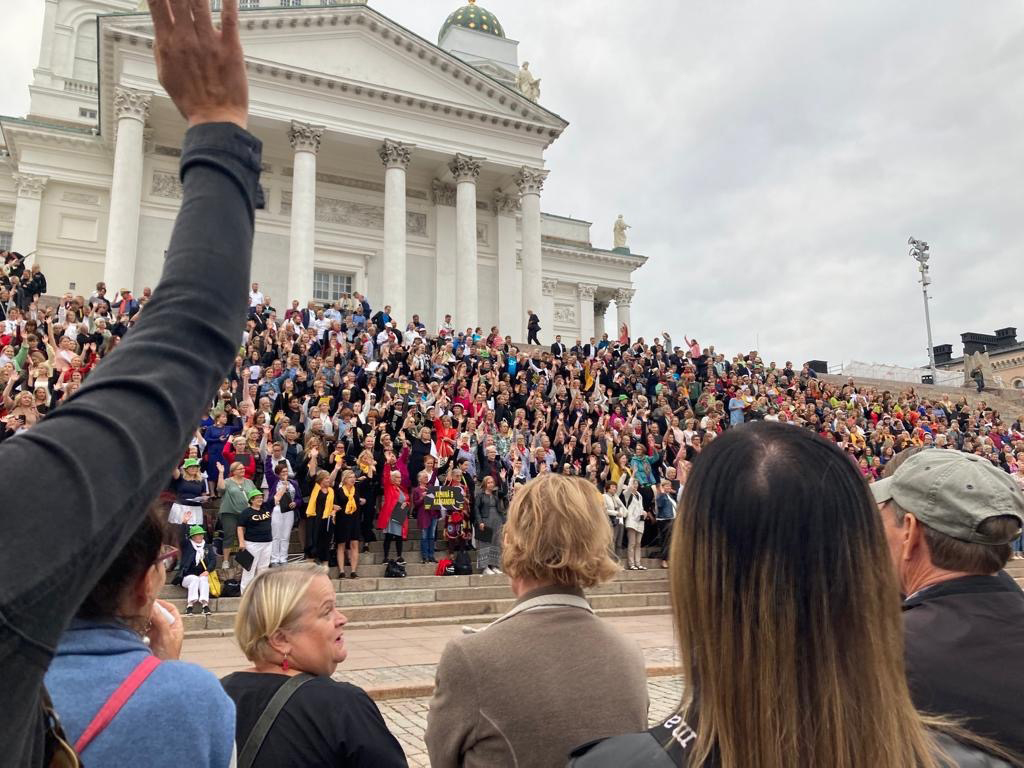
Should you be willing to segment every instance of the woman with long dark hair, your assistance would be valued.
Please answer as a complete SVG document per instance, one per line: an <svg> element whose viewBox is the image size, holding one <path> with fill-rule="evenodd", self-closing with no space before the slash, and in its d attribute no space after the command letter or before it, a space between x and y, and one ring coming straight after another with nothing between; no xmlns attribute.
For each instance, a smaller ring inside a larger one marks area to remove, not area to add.
<svg viewBox="0 0 1024 768"><path fill-rule="evenodd" d="M904 667L900 596L879 512L855 466L833 445L807 431L765 421L729 430L701 452L688 479L672 537L670 564L673 606L687 689L679 713L647 733L605 741L571 762L579 768L677 766L726 768L812 766L835 768L931 768L939 766L1002 766L1007 764L949 736L984 744L946 722L917 713L910 696Z"/></svg>

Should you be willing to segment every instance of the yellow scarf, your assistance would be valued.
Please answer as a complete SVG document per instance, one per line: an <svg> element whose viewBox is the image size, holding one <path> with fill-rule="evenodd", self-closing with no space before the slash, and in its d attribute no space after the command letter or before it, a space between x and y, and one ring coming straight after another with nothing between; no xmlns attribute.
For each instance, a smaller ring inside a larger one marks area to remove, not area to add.
<svg viewBox="0 0 1024 768"><path fill-rule="evenodd" d="M344 513L347 515L351 515L355 514L357 507L355 499L356 495L356 489L354 485L351 490L351 494L346 486L342 485L341 490L346 499L346 503L344 509Z"/></svg>
<svg viewBox="0 0 1024 768"><path fill-rule="evenodd" d="M316 517L316 502L322 490L319 483L315 484L307 505L306 512L306 517ZM333 488L329 488L326 492L326 502L323 509L322 518L326 519L330 517L333 511L334 492Z"/></svg>

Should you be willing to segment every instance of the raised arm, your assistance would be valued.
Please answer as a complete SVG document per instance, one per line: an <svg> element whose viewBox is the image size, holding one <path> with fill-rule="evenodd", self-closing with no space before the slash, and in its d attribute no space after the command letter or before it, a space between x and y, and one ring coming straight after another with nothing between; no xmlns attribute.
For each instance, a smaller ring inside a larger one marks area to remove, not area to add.
<svg viewBox="0 0 1024 768"><path fill-rule="evenodd" d="M138 525L181 454L190 433L234 357L245 312L261 148L260 142L244 131L247 102L244 65L237 32L237 0L224 0L223 31L214 29L208 11L197 10L194 21L185 0L172 0L175 22L163 2L150 3L156 36L155 53L163 86L189 121L181 159L183 200L165 260L163 275L138 323L74 396L35 427L0 444L0 463L11 476L35 478L29 488L4 500L0 512L9 534L0 539L0 672L6 681L0 693L0 711L5 712L5 758L18 765L31 764L30 754L42 754L41 730L36 729L42 679L64 627ZM47 561L41 564L29 542L47 541Z"/></svg>

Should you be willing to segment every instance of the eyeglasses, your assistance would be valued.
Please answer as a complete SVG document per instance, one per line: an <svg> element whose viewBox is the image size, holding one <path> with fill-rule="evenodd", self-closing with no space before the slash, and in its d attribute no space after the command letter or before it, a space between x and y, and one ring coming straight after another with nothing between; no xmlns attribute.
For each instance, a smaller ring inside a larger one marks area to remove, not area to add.
<svg viewBox="0 0 1024 768"><path fill-rule="evenodd" d="M165 566L178 557L179 552L178 548L166 544L161 546L161 549L156 562L163 563Z"/></svg>

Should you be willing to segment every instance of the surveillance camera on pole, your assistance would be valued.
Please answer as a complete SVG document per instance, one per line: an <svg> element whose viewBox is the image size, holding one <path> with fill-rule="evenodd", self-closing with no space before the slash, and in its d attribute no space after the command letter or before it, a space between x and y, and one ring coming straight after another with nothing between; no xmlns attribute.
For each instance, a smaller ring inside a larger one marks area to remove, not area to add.
<svg viewBox="0 0 1024 768"><path fill-rule="evenodd" d="M924 304L928 347L928 353L933 384L937 382L937 375L930 323L930 317L928 287L931 283L928 264L929 258L929 246L927 242L910 237L907 242L910 247L909 255L919 263L919 271L921 275L921 281Z"/></svg>

